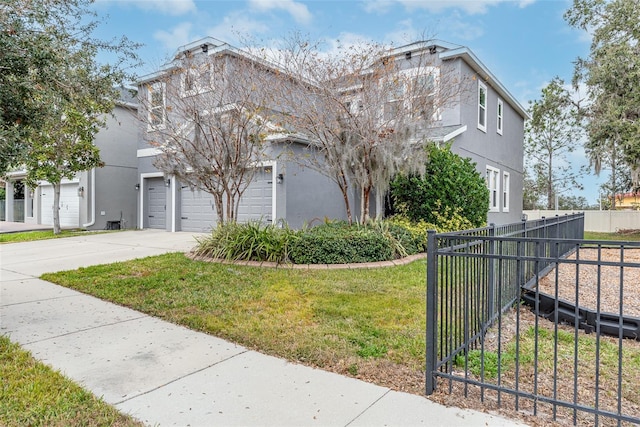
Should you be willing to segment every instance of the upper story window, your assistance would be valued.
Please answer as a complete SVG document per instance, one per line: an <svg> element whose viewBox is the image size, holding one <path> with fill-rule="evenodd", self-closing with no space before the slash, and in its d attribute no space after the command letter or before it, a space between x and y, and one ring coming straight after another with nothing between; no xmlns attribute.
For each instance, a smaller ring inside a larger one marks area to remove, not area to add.
<svg viewBox="0 0 640 427"><path fill-rule="evenodd" d="M501 135L503 134L503 114L504 108L502 99L498 99L497 106L497 133Z"/></svg>
<svg viewBox="0 0 640 427"><path fill-rule="evenodd" d="M148 129L150 130L164 127L166 120L166 92L164 83L158 82L147 86L147 99L149 107L148 110Z"/></svg>
<svg viewBox="0 0 640 427"><path fill-rule="evenodd" d="M189 68L184 70L181 74L181 94L183 97L196 95L212 89L211 73L209 64L202 64L202 65Z"/></svg>
<svg viewBox="0 0 640 427"><path fill-rule="evenodd" d="M499 199L499 188L500 170L487 165L486 170L486 180L490 195L489 204L489 212L498 212L500 204Z"/></svg>
<svg viewBox="0 0 640 427"><path fill-rule="evenodd" d="M478 123L477 128L486 133L487 113L487 86L478 80Z"/></svg>
<svg viewBox="0 0 640 427"><path fill-rule="evenodd" d="M411 69L399 72L396 78L386 83L387 96L387 100L384 106L384 116L385 120L391 120L398 114L399 110L403 108L415 118L423 118L427 120L439 118L439 112L436 103L436 93L439 76L439 69L436 67L426 67L426 69Z"/></svg>

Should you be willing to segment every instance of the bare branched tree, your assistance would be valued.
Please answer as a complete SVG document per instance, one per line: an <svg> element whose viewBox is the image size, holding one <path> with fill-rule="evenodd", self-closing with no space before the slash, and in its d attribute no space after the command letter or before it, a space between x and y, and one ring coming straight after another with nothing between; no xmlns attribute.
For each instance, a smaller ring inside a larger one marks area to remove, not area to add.
<svg viewBox="0 0 640 427"><path fill-rule="evenodd" d="M430 135L430 129L438 126L444 111L460 101L467 88L459 70L439 60L433 47L426 42L415 43L402 49L393 50L380 44L365 42L354 45L340 45L331 53L322 53L318 43L310 42L295 34L288 40L285 48L278 52L281 66L287 74L306 84L280 86L279 102L290 114L286 116L288 127L305 136L311 142L308 148L318 154L304 157L308 163L334 180L343 194L347 217L351 223L353 216L349 196L351 185L360 192L360 204L359 222L368 221L372 194L383 195L388 189L391 178L398 172L423 174L427 155L424 146ZM382 210L379 196L377 210L378 216Z"/></svg>
<svg viewBox="0 0 640 427"><path fill-rule="evenodd" d="M149 144L158 148L162 153L155 159L155 166L167 174L173 175L192 189L199 189L213 195L219 224L237 220L239 200L253 179L257 166L265 157L268 146L265 139L274 128L268 121L272 111L267 108L269 91L261 89L269 86L275 75L260 61L225 45L213 52L199 46L196 52L185 52L175 59L173 66L160 77L141 86L142 117Z"/></svg>

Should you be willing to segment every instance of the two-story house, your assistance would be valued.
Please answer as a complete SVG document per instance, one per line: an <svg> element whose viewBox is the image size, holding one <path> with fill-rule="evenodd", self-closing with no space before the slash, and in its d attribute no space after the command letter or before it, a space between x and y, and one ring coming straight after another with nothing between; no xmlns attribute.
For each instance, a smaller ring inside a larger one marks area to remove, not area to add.
<svg viewBox="0 0 640 427"><path fill-rule="evenodd" d="M136 228L136 200L137 164L135 159L137 135L137 107L135 95L129 89L122 89L120 100L116 103L112 114L105 116L106 126L95 135L94 143L100 150L100 156L105 166L76 174L73 179L63 179L61 183L60 203L59 210L61 227L66 228L97 230L109 228ZM35 189L24 186L25 170L16 170L8 174L5 185L6 191L5 217L7 221L16 221L28 224L53 225L53 185L42 180Z"/></svg>
<svg viewBox="0 0 640 427"><path fill-rule="evenodd" d="M451 81L455 81L464 86L462 90L452 92L456 102L449 102L438 111L438 117L424 133L430 140L438 142L452 142L452 151L475 162L478 172L485 177L490 194L490 203L488 209L488 223L502 224L519 221L522 214L524 135L524 122L528 115L525 109L469 48L437 40L417 42L397 48L391 54L400 65L401 69L410 70L419 55L427 55L431 57L428 61Z"/></svg>
<svg viewBox="0 0 640 427"><path fill-rule="evenodd" d="M139 80L140 120L138 151L138 228L162 228L168 231L207 231L216 224L216 201L212 195L177 178L159 161L166 146L160 146L158 135L173 125L173 131L195 135L193 123L176 126L178 106L190 101L200 116L239 105L229 88L229 83L247 71L247 61L260 62L260 69L271 78L288 79L276 66L213 38L205 38L178 49L174 60L155 73ZM496 223L512 222L520 219L522 202L524 121L527 112L468 48L437 41L413 43L394 50L388 56L399 63L401 69L409 69L419 55L429 55L434 67L446 67L449 73L457 73L461 80L471 82L456 102L438 112L438 120L424 132L429 139L442 142L454 141L452 150L476 162L479 172L486 177L491 196L488 221ZM295 159L309 154L306 148L312 141L303 138L293 130L285 131L273 124L265 135L265 147L253 164L255 173L238 206L238 220L243 221L254 219L270 222L285 220L291 227L300 227L317 219L330 218L345 218L344 199L335 182ZM229 95L219 95L215 106L202 104L197 108L199 96L211 91L227 91ZM198 64L197 71L183 66L186 57ZM352 189L355 202L358 189ZM223 62L223 67L208 65Z"/></svg>

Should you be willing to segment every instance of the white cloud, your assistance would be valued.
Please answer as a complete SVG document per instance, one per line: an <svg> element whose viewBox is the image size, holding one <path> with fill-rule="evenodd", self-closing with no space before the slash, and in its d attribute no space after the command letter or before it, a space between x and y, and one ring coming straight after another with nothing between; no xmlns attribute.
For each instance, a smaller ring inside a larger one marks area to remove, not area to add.
<svg viewBox="0 0 640 427"><path fill-rule="evenodd" d="M443 25L445 25L448 34L454 34L459 39L469 41L477 39L484 35L484 29L479 21L472 23L464 20L459 11L454 11L449 17L443 20Z"/></svg>
<svg viewBox="0 0 640 427"><path fill-rule="evenodd" d="M243 11L236 11L228 14L215 26L208 28L207 34L218 39L229 43L233 45L245 45L243 39L247 38L251 39L254 35L267 33L272 29L266 23L251 19Z"/></svg>
<svg viewBox="0 0 640 427"><path fill-rule="evenodd" d="M387 11L393 6L393 2L397 2L404 6L407 10L424 9L436 13L444 11L446 9L459 9L464 11L469 14L483 14L487 12L488 8L505 2L517 2L514 0L376 0L371 2L366 2L364 6L365 11L372 12L383 13ZM535 0L517 0L519 7L523 8L535 2Z"/></svg>
<svg viewBox="0 0 640 427"><path fill-rule="evenodd" d="M174 51L180 46L187 44L196 39L191 33L192 25L190 22L184 22L167 31L163 30L156 31L153 35L154 39L160 41L168 51Z"/></svg>
<svg viewBox="0 0 640 427"><path fill-rule="evenodd" d="M292 0L249 0L249 6L253 9L258 11L283 10L289 13L298 24L306 24L310 22L312 18L312 15L309 11L306 5Z"/></svg>
<svg viewBox="0 0 640 427"><path fill-rule="evenodd" d="M169 15L176 16L198 11L194 1L195 0L98 0L99 3L113 3L119 5L130 5L146 11L153 11Z"/></svg>

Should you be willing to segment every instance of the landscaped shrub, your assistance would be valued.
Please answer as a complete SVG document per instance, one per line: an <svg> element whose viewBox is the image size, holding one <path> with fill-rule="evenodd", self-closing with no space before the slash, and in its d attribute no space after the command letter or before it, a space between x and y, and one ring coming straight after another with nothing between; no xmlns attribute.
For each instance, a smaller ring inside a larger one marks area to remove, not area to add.
<svg viewBox="0 0 640 427"><path fill-rule="evenodd" d="M232 260L246 260L284 262L288 260L288 254L291 243L296 237L296 231L289 228L287 224L283 222L276 225L265 225L258 221L246 223L230 223L219 225L212 230L211 236L200 239L194 251L196 255Z"/></svg>
<svg viewBox="0 0 640 427"><path fill-rule="evenodd" d="M415 222L411 221L405 215L395 215L384 220L386 222L394 227L403 229L409 234L411 241L405 244L410 247L414 246L417 248L415 253L426 252L427 232L429 230L437 230L437 227L422 220ZM407 251L410 256L412 254Z"/></svg>
<svg viewBox="0 0 640 427"><path fill-rule="evenodd" d="M421 220L434 224L440 228L451 229L454 224L443 222L442 216L450 217L458 215L467 219L471 226L466 228L480 227L486 224L489 202L489 194L484 177L478 173L473 162L468 158L463 158L450 151L450 146L439 147L433 143L427 148L429 152L429 160L425 167L425 173L423 177L415 175L397 175L391 184L392 213L405 215L412 221L417 222ZM456 226L465 227L461 224Z"/></svg>
<svg viewBox="0 0 640 427"><path fill-rule="evenodd" d="M294 264L330 264L370 262L389 260L393 258L393 252L391 242L380 232L371 227L363 226L351 226L343 222L328 223L312 228L303 231L296 240L292 242L289 253L289 257Z"/></svg>

